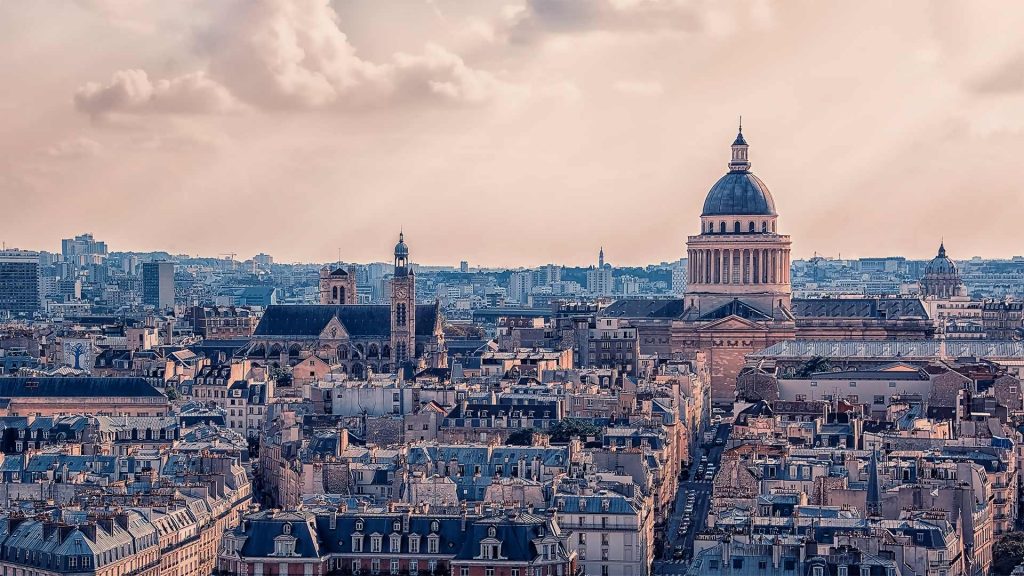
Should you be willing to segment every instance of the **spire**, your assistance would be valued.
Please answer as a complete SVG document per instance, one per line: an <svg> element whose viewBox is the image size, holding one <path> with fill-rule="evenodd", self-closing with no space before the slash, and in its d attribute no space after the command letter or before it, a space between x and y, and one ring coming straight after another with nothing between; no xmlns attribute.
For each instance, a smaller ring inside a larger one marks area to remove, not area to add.
<svg viewBox="0 0 1024 576"><path fill-rule="evenodd" d="M946 252L944 246L944 239L940 241L940 246L938 252L938 257L943 258L947 257L946 256Z"/></svg>
<svg viewBox="0 0 1024 576"><path fill-rule="evenodd" d="M880 488L878 474L877 450L872 450L869 466L869 476L867 490L867 511L869 516L878 516L881 512Z"/></svg>
<svg viewBox="0 0 1024 576"><path fill-rule="evenodd" d="M748 155L748 145L742 132L742 116L740 116L738 133L732 145L732 158L729 167L730 171L745 171L749 170L750 166Z"/></svg>
<svg viewBox="0 0 1024 576"><path fill-rule="evenodd" d="M599 268L603 268L604 266L604 255L603 246L601 246L599 253Z"/></svg>

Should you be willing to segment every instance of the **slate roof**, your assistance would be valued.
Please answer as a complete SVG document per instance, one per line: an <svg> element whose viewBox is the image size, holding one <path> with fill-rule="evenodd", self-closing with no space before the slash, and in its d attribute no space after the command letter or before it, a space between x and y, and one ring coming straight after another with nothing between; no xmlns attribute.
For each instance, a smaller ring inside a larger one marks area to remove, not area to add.
<svg viewBox="0 0 1024 576"><path fill-rule="evenodd" d="M927 319L929 316L921 300L914 298L818 298L816 299L792 299L792 308L794 315L798 318L853 318L876 319Z"/></svg>
<svg viewBox="0 0 1024 576"><path fill-rule="evenodd" d="M874 341L817 340L789 340L778 343L749 355L750 358L810 358L817 357L840 358L891 358L928 359L937 358L940 354L942 342L938 340ZM957 358L971 357L996 359L1003 358L1024 358L1024 342L1014 341L958 341L946 340L945 344L946 356Z"/></svg>
<svg viewBox="0 0 1024 576"><path fill-rule="evenodd" d="M0 377L0 397L8 398L21 397L143 397L160 398L164 395L148 383L144 378L128 377L107 378L87 377Z"/></svg>
<svg viewBox="0 0 1024 576"><path fill-rule="evenodd" d="M637 318L678 318L684 313L684 301L680 299L638 299L636 300L618 300L603 310L600 315L604 317Z"/></svg>
<svg viewBox="0 0 1024 576"><path fill-rule="evenodd" d="M726 318L730 316L736 316L750 320L759 321L771 321L773 318L750 305L737 299L731 301L700 316L699 320L714 320Z"/></svg>
<svg viewBox="0 0 1024 576"><path fill-rule="evenodd" d="M381 336L391 336L391 313L389 305L272 305L267 308L254 333L255 337L294 336L315 338L320 335L332 318L337 317L352 337ZM434 304L416 305L416 336L432 336L438 317L437 308Z"/></svg>

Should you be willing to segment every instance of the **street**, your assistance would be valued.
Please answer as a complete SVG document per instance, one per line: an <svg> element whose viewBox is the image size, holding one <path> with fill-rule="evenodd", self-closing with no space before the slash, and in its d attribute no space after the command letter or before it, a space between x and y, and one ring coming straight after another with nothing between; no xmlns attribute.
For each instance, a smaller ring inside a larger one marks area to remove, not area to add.
<svg viewBox="0 0 1024 576"><path fill-rule="evenodd" d="M704 479L707 467L713 466L715 471L719 470L721 457L731 426L726 424L719 424L715 444L710 446L702 446L700 453L694 455L694 460L689 469L690 478L680 482L673 507L673 512L668 521L667 533L669 538L662 558L655 560L653 564L653 574L680 575L686 572L693 549L694 536L704 529L709 512L712 481ZM687 518L690 522L690 527L683 534L679 534L679 527ZM688 496L691 491L694 496L692 511L686 512ZM677 546L682 546L684 558L674 558L674 552ZM707 463L702 465L701 456L707 456Z"/></svg>

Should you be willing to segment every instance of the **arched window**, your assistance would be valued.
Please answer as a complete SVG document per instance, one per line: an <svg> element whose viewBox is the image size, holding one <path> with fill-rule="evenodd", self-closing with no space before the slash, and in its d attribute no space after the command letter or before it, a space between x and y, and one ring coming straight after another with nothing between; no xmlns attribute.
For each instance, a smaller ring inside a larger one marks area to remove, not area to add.
<svg viewBox="0 0 1024 576"><path fill-rule="evenodd" d="M739 222L737 220L734 224L734 233L738 234L741 230L741 226Z"/></svg>
<svg viewBox="0 0 1024 576"><path fill-rule="evenodd" d="M763 221L762 224L762 233L767 233L767 221Z"/></svg>
<svg viewBox="0 0 1024 576"><path fill-rule="evenodd" d="M340 286L337 290L337 293L335 297L339 304L345 304L345 288Z"/></svg>
<svg viewBox="0 0 1024 576"><path fill-rule="evenodd" d="M332 289L332 299L336 301L337 299L338 301L338 286L334 286Z"/></svg>
<svg viewBox="0 0 1024 576"><path fill-rule="evenodd" d="M755 223L752 221L750 221L749 224L749 233L753 233L756 231L755 227Z"/></svg>
<svg viewBox="0 0 1024 576"><path fill-rule="evenodd" d="M723 235L726 231L726 225L724 221L722 222L720 222L720 233L723 233Z"/></svg>

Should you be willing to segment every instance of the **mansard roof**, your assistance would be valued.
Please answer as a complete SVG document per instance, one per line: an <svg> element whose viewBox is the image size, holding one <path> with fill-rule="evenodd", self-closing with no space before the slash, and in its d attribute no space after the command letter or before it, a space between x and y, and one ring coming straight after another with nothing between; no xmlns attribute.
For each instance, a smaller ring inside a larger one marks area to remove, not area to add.
<svg viewBox="0 0 1024 576"><path fill-rule="evenodd" d="M682 315L684 311L684 301L680 299L627 299L614 302L599 314L604 317L639 318L676 318Z"/></svg>
<svg viewBox="0 0 1024 576"><path fill-rule="evenodd" d="M831 298L809 299L792 299L793 314L799 319L806 318L856 318L888 320L903 319L927 319L929 316L921 300L916 298Z"/></svg>

